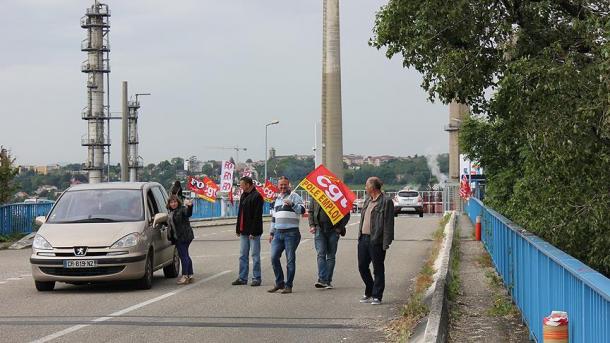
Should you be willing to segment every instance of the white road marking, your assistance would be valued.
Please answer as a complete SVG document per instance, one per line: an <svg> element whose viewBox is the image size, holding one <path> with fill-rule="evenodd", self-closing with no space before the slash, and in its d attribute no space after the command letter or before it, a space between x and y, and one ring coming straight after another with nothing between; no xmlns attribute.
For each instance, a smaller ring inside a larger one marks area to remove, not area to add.
<svg viewBox="0 0 610 343"><path fill-rule="evenodd" d="M23 278L24 277L32 277L32 275L30 274L26 274L19 276Z"/></svg>
<svg viewBox="0 0 610 343"><path fill-rule="evenodd" d="M0 281L0 284L5 284L8 282L4 281Z"/></svg>
<svg viewBox="0 0 610 343"><path fill-rule="evenodd" d="M233 271L227 270L195 282L190 285L182 287L176 290L132 306L115 312L104 317L101 317L91 320L92 323L103 322L118 316L120 316L164 299L190 289L200 284L214 279L229 273ZM50 341L89 326L92 324L79 324L81 325L76 325L33 341L30 343L41 343Z"/></svg>
<svg viewBox="0 0 610 343"><path fill-rule="evenodd" d="M7 278L6 281L15 281L22 280L22 278L20 277L10 277L12 278Z"/></svg>
<svg viewBox="0 0 610 343"><path fill-rule="evenodd" d="M356 223L352 223L345 226L350 226L357 225L360 223L358 222L354 222Z"/></svg>

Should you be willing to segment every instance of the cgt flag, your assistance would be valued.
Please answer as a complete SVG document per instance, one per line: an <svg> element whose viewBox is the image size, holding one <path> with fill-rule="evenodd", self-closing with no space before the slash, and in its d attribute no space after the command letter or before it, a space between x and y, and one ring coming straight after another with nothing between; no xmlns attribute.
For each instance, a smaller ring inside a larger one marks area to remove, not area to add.
<svg viewBox="0 0 610 343"><path fill-rule="evenodd" d="M212 202L216 202L217 193L219 190L219 186L212 180L206 176L201 180L193 177L189 177L188 181L188 185L189 189L195 193L200 198L207 201Z"/></svg>
<svg viewBox="0 0 610 343"><path fill-rule="evenodd" d="M260 193L263 198L265 202L269 202L272 203L275 201L276 195L279 191L277 187L272 183L268 180L267 179L264 185L259 182L255 180L253 180L255 186L258 192Z"/></svg>
<svg viewBox="0 0 610 343"><path fill-rule="evenodd" d="M320 165L304 179L300 182L299 186L306 190L313 199L319 203L321 207L329 217L333 225L340 221L346 215L351 211L353 203L356 197L354 193L339 179L324 166Z"/></svg>

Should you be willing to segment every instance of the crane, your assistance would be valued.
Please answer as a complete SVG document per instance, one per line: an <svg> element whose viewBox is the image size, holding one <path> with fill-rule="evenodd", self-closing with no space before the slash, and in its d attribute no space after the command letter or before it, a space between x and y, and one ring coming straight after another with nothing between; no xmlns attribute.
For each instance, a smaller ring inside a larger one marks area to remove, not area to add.
<svg viewBox="0 0 610 343"><path fill-rule="evenodd" d="M247 151L247 148L241 147L237 145L233 146L206 146L203 148L212 149L216 149L231 150L235 150L236 155L235 158L236 168L239 163L239 151Z"/></svg>

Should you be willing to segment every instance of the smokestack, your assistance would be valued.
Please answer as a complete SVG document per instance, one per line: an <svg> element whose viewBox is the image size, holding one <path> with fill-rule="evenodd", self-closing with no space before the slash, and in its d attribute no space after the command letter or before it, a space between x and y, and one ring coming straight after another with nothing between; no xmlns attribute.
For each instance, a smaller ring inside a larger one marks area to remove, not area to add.
<svg viewBox="0 0 610 343"><path fill-rule="evenodd" d="M342 118L341 93L340 39L339 0L324 0L323 7L323 58L322 93L322 160L325 166L332 172L342 179L343 175Z"/></svg>
<svg viewBox="0 0 610 343"><path fill-rule="evenodd" d="M459 129L463 119L469 114L469 109L467 105L454 101L449 104L449 125L445 128L449 133L449 182L459 182L460 172L460 160L459 137Z"/></svg>

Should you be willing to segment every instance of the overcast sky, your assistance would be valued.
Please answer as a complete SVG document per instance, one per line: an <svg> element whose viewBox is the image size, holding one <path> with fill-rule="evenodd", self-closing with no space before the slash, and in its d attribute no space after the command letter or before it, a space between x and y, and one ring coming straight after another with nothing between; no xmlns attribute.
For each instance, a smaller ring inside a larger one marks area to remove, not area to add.
<svg viewBox="0 0 610 343"><path fill-rule="evenodd" d="M209 148L216 146L238 146L248 148L238 158L263 159L265 123L277 118L281 124L269 128L269 146L275 147L279 155L312 153L315 122L320 119L322 35L322 0L184 0L171 2L164 0L108 0L111 11L111 111L120 112L120 81L129 81L129 94L151 92L151 96L141 98L140 127L140 154L146 163L157 162L177 156L185 157L195 155L202 160L229 158L233 151ZM86 148L80 145L81 136L86 133L86 122L81 119L81 110L86 104L85 74L80 72L80 65L87 57L79 48L86 31L79 26L79 20L93 1L75 0L2 0L0 28L0 143L11 150L18 164L42 164L86 161ZM402 68L400 59L388 60L382 52L368 46L376 11L388 0L354 0L340 2L344 153L403 156L447 152L448 136L442 129L448 118L448 106L426 102L427 94L420 88L421 76L415 71ZM120 120L111 123L111 159L114 163L120 159Z"/></svg>

